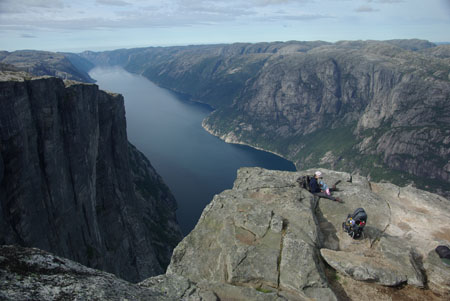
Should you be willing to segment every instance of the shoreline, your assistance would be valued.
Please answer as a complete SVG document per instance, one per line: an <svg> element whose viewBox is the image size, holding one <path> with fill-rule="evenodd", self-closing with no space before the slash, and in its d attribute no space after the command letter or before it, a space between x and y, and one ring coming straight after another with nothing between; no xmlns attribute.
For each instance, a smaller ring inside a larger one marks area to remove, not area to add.
<svg viewBox="0 0 450 301"><path fill-rule="evenodd" d="M203 119L203 120L201 125L204 130L210 134L220 139L226 143L246 146L257 150L266 152L277 156L292 163L295 168L295 171L299 171L295 163L289 159L280 154L276 153L276 152L265 149L255 146L246 143L238 140L234 141L231 141L223 138L224 136L225 135L220 136L216 134L213 130L206 126L206 125L205 121L208 116Z"/></svg>
<svg viewBox="0 0 450 301"><path fill-rule="evenodd" d="M261 151L267 152L277 156L292 163L296 171L298 171L296 164L291 160L278 153L242 142L243 141L228 141L219 135L215 134L213 130L205 126L205 120L217 109L209 104L198 100L193 99L190 95L174 89L166 87L155 82L145 76L141 73L131 72L122 67L125 70L130 73L139 75L161 88L165 89L173 93L182 101L199 104L200 105L206 106L212 111L202 120L201 125L204 130L210 134L220 139L226 143L240 145L245 146Z"/></svg>

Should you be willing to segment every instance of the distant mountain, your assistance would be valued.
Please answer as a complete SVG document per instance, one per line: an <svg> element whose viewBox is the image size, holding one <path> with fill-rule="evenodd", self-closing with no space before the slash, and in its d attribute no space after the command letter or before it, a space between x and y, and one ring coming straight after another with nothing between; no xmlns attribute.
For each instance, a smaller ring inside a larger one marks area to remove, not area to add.
<svg viewBox="0 0 450 301"><path fill-rule="evenodd" d="M27 72L36 76L48 75L77 81L91 83L96 82L86 73L93 65L92 63L76 55L32 50L21 50L12 52L0 51L0 63L3 63L3 68L6 65L14 66L18 70ZM12 68L6 68L9 70Z"/></svg>
<svg viewBox="0 0 450 301"><path fill-rule="evenodd" d="M364 174L377 181L385 180L401 185L415 183L418 187L450 196L450 45L436 45L424 40L390 40L380 41L300 42L215 45L136 49L97 53L80 54L89 60L115 63L123 66L129 71L141 74L163 87L188 95L194 100L210 104L217 109L202 123L207 130L229 142L246 144L277 153L293 161L301 169L317 166Z"/></svg>
<svg viewBox="0 0 450 301"><path fill-rule="evenodd" d="M95 65L90 61L76 54L72 53L59 53L65 56L74 66L75 66L77 70L84 72L86 75L93 67L94 69ZM95 82L95 80L91 79L89 75L88 75L91 80Z"/></svg>

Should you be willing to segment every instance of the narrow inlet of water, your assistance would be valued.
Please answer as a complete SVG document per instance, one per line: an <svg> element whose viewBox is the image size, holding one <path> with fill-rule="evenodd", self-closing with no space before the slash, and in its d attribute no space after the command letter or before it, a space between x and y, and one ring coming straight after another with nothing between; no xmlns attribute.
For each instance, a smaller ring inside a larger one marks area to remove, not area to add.
<svg viewBox="0 0 450 301"><path fill-rule="evenodd" d="M143 152L171 190L178 202L177 219L185 236L194 228L204 208L212 199L214 195L231 188L236 177L237 170L241 167L262 167L268 169L295 171L295 167L291 162L273 154L240 145L228 144L205 131L201 125L202 121L212 110L206 105L184 100L168 90L159 87L144 77L130 73L119 67L97 67L89 72L90 76L97 80L100 89L123 94L125 101L128 140Z"/></svg>

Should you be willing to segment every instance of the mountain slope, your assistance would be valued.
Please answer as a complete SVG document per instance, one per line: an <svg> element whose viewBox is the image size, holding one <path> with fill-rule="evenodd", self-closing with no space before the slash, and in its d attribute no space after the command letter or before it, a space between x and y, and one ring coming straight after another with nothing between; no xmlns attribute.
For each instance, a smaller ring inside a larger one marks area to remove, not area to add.
<svg viewBox="0 0 450 301"><path fill-rule="evenodd" d="M130 71L142 74L159 85L184 94L195 100L213 105L216 109L202 124L208 131L229 142L246 144L277 153L293 161L299 169L320 166L369 175L374 181L387 180L400 185L414 183L420 187L446 195L450 195L450 88L449 45L437 46L427 41L417 40L391 40L387 41L343 41L332 44L324 42L303 42L215 45L121 50L119 63ZM111 53L90 53L90 57L109 57Z"/></svg>

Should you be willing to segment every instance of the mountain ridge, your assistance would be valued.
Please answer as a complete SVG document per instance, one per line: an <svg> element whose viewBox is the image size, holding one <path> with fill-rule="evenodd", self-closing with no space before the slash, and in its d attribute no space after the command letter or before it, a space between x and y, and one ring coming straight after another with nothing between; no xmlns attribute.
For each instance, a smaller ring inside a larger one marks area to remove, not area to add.
<svg viewBox="0 0 450 301"><path fill-rule="evenodd" d="M19 50L14 52L0 51L0 63L7 65L14 66L15 70L11 71L24 71L37 76L42 76L46 75L59 77L63 79L73 80L81 82L91 83L96 82L87 74L87 70L93 67L92 63L84 59L79 56L66 53L58 53L45 51L31 50Z"/></svg>
<svg viewBox="0 0 450 301"><path fill-rule="evenodd" d="M450 47L421 40L391 40L387 41L291 42L193 46L120 50L121 60L115 60L129 71L144 75L158 85L189 96L193 100L209 104L216 109L203 123L208 131L229 142L240 143L279 154L295 163L298 169L318 166L362 173L378 181L385 180L401 185L413 183L423 188L449 196L449 149L446 137L450 137L449 100ZM97 57L106 62L110 53L90 53L90 58Z"/></svg>

